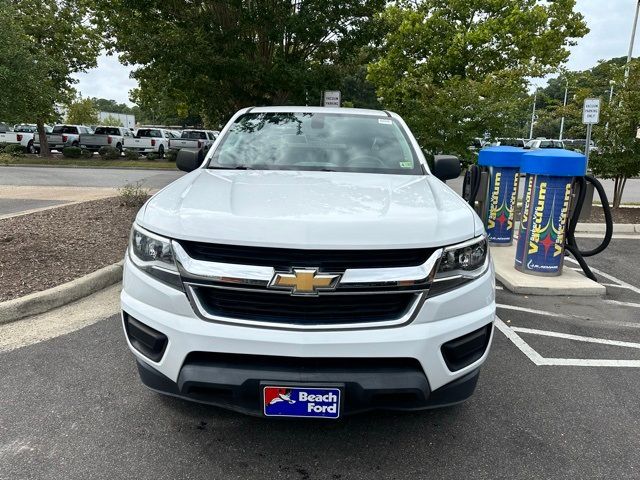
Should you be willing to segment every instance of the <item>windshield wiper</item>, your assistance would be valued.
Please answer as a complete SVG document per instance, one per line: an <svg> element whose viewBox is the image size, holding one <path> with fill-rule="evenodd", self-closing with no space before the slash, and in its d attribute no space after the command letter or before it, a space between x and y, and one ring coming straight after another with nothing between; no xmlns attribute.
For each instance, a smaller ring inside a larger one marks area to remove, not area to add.
<svg viewBox="0 0 640 480"><path fill-rule="evenodd" d="M239 165L237 166L231 166L227 167L223 166L218 166L208 167L212 169L231 170L254 170L253 168L248 166L243 165Z"/></svg>

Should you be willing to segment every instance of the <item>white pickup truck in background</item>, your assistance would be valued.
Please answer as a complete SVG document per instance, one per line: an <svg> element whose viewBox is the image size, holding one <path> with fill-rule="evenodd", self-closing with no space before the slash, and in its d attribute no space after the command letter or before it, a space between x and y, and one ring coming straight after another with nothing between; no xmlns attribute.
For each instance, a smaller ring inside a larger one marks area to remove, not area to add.
<svg viewBox="0 0 640 480"><path fill-rule="evenodd" d="M132 137L128 137L124 138L123 145L124 149L136 151L140 153L156 153L162 158L165 152L169 150L169 142L171 139L178 138L178 134L168 129L154 128L139 128Z"/></svg>
<svg viewBox="0 0 640 480"><path fill-rule="evenodd" d="M76 147L80 147L80 135L85 134L92 133L92 130L88 127L80 125L55 125L50 133L47 134L47 138L49 149L61 151L63 148L72 146ZM40 141L39 136L36 132L34 135L34 146L36 151L39 152L40 148Z"/></svg>
<svg viewBox="0 0 640 480"><path fill-rule="evenodd" d="M183 148L202 149L206 153L214 143L219 133L218 131L191 129L186 129L182 133L179 139L170 139L169 144L169 148L172 150L179 150Z"/></svg>
<svg viewBox="0 0 640 480"><path fill-rule="evenodd" d="M80 136L80 146L94 152L98 151L102 146L111 146L121 151L122 153L123 147L124 139L133 137L133 133L129 129L124 127L104 126L97 126L93 133L82 133Z"/></svg>
<svg viewBox="0 0 640 480"><path fill-rule="evenodd" d="M37 126L34 124L18 124L14 126L13 131L9 131L5 133L0 133L0 143L13 144L17 144L22 145L27 153L35 153L36 150L34 144L34 136L37 130ZM51 127L46 126L45 129L50 132Z"/></svg>

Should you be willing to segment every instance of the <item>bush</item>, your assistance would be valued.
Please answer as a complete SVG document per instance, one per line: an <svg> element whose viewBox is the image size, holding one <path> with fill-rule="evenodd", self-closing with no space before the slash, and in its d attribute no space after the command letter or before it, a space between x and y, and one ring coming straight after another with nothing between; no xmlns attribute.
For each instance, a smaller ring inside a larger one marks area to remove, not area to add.
<svg viewBox="0 0 640 480"><path fill-rule="evenodd" d="M25 152L25 148L22 146L18 144L8 144L4 149L3 153L5 153L11 155L11 156L16 157L22 156Z"/></svg>
<svg viewBox="0 0 640 480"><path fill-rule="evenodd" d="M91 159L93 156L93 152L87 149L82 149L81 152L81 157L87 159Z"/></svg>
<svg viewBox="0 0 640 480"><path fill-rule="evenodd" d="M67 158L80 158L82 154L82 152L81 148L71 146L73 147L64 147L62 151L63 156Z"/></svg>
<svg viewBox="0 0 640 480"><path fill-rule="evenodd" d="M158 154L154 152L151 152L146 155L147 160L154 161L160 158Z"/></svg>
<svg viewBox="0 0 640 480"><path fill-rule="evenodd" d="M168 150L165 155L166 160L171 162L175 162L177 157L178 151L176 150Z"/></svg>
<svg viewBox="0 0 640 480"><path fill-rule="evenodd" d="M0 153L3 153L5 149L9 144L7 143L2 142L1 144L0 142Z"/></svg>
<svg viewBox="0 0 640 480"><path fill-rule="evenodd" d="M138 152L133 150L125 150L124 153L126 159L129 160L138 160L140 156Z"/></svg>
<svg viewBox="0 0 640 480"><path fill-rule="evenodd" d="M121 204L128 207L141 207L147 199L149 195L149 190L142 187L142 181L139 181L133 184L129 183L118 189Z"/></svg>
<svg viewBox="0 0 640 480"><path fill-rule="evenodd" d="M119 159L121 155L121 153L117 148L109 146L104 146L100 148L98 152L102 159L106 160L110 160Z"/></svg>

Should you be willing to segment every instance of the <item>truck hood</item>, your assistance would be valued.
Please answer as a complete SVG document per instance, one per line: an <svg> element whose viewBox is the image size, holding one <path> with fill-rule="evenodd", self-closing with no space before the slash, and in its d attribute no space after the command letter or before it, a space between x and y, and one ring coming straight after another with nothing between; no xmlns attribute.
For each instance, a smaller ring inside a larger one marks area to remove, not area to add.
<svg viewBox="0 0 640 480"><path fill-rule="evenodd" d="M329 172L212 170L198 169L167 186L148 201L138 214L137 223L150 231L172 238L214 243L311 249L380 249L442 246L465 240L477 234L479 221L476 215L455 192L431 175L418 176Z"/></svg>

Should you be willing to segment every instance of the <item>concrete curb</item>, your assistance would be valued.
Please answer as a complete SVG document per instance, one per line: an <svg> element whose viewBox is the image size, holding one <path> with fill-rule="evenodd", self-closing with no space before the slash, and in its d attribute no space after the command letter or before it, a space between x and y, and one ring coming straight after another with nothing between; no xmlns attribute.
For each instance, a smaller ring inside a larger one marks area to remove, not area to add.
<svg viewBox="0 0 640 480"><path fill-rule="evenodd" d="M52 288L0 303L0 324L12 322L30 316L40 314L73 302L114 284L122 280L123 261L108 266L74 280Z"/></svg>
<svg viewBox="0 0 640 480"><path fill-rule="evenodd" d="M576 228L575 233L605 233L606 229L605 223L579 223ZM613 228L613 234L631 234L640 233L640 224L628 224L614 223ZM514 227L516 231L519 229L519 221L515 223Z"/></svg>

